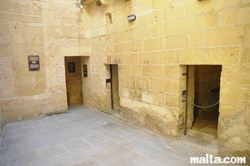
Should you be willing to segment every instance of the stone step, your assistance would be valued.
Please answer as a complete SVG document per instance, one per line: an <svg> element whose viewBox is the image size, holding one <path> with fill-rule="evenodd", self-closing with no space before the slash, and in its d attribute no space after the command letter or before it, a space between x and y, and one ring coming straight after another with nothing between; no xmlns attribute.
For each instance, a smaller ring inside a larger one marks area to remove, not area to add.
<svg viewBox="0 0 250 166"><path fill-rule="evenodd" d="M212 154L217 156L219 155L218 150L218 140L216 136L211 134L205 133L199 131L193 130L188 130L187 133L187 135L183 135L180 137L180 141L190 146L198 149L204 152L205 153Z"/></svg>
<svg viewBox="0 0 250 166"><path fill-rule="evenodd" d="M106 110L102 112L104 112L115 117L119 118L120 116L120 109L115 109L111 110Z"/></svg>

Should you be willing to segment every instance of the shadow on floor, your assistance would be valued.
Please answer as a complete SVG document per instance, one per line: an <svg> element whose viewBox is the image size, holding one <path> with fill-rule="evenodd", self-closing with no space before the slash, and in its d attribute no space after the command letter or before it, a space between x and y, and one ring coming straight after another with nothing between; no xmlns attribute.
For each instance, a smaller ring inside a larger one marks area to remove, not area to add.
<svg viewBox="0 0 250 166"><path fill-rule="evenodd" d="M203 111L195 118L194 123L192 127L193 130L201 131L202 132L212 134L216 136L217 136L218 119L219 115L218 109L208 109L210 110Z"/></svg>

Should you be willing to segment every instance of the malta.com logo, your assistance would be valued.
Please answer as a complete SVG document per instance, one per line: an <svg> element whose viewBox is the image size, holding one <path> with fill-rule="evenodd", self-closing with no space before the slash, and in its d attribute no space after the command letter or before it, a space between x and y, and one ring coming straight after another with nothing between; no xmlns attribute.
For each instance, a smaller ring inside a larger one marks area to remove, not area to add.
<svg viewBox="0 0 250 166"><path fill-rule="evenodd" d="M246 157L225 157L223 158L215 156L215 157L211 154L206 154L205 156L201 157L190 157L190 164L246 164Z"/></svg>

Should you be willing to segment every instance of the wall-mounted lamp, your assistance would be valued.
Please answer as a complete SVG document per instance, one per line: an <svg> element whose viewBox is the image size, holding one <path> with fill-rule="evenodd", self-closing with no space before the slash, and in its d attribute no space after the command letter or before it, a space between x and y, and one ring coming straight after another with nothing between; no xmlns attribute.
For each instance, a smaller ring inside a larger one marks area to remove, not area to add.
<svg viewBox="0 0 250 166"><path fill-rule="evenodd" d="M128 21L131 21L129 22L136 20L136 15L135 14L131 14L127 16Z"/></svg>

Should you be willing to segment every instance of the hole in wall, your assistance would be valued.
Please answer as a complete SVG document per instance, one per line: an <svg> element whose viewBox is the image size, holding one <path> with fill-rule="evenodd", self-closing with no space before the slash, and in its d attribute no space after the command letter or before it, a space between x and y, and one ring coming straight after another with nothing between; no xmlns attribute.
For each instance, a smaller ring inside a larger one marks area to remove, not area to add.
<svg viewBox="0 0 250 166"><path fill-rule="evenodd" d="M219 101L220 89L220 81L222 66L220 65L195 65L194 68L194 103L199 106L194 106L193 113L193 124L192 129L206 133L217 135L218 120L219 114L219 104L215 104ZM204 108L208 106L212 106L208 108ZM197 107L200 106L202 107Z"/></svg>
<svg viewBox="0 0 250 166"><path fill-rule="evenodd" d="M81 62L81 57L74 56L70 57L65 57L65 75L66 79L67 97L67 101L68 105L75 104L82 104L83 99L82 94L82 85Z"/></svg>
<svg viewBox="0 0 250 166"><path fill-rule="evenodd" d="M108 12L107 14L106 12L106 23L108 24L112 24L112 14Z"/></svg>
<svg viewBox="0 0 250 166"><path fill-rule="evenodd" d="M105 80L106 84L106 88L109 90L110 94L110 110L107 110L107 113L112 114L114 116L119 117L120 115L120 104L119 87L119 78L118 65L116 64L112 64L108 66L110 74L110 78L109 78Z"/></svg>
<svg viewBox="0 0 250 166"><path fill-rule="evenodd" d="M118 69L118 65L110 65L111 70L110 71L111 76L112 92L112 109L114 110L118 110L120 109L120 105L119 90L119 84Z"/></svg>

